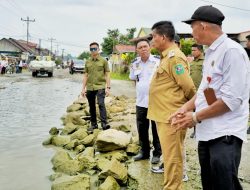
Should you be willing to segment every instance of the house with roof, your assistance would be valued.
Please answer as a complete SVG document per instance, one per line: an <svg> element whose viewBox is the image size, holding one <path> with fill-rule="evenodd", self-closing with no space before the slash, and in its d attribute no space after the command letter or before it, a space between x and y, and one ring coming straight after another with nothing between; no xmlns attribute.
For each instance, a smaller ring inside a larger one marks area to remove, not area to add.
<svg viewBox="0 0 250 190"><path fill-rule="evenodd" d="M119 44L114 47L113 52L109 60L110 67L112 71L116 70L121 67L122 64L123 66L124 60L124 56L129 53L135 53L135 46L133 45L125 45Z"/></svg>
<svg viewBox="0 0 250 190"><path fill-rule="evenodd" d="M49 50L40 48L39 49L38 44L31 42L27 42L23 40L18 40L11 38L2 38L0 41L0 54L2 54L12 56L19 57L25 60L28 60L28 57L30 56L41 55L39 54L47 55L50 53Z"/></svg>

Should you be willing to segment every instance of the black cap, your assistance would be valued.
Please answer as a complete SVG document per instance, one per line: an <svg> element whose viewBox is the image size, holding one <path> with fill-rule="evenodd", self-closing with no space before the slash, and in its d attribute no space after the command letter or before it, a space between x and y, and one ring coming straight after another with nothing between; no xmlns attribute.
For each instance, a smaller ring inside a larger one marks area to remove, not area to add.
<svg viewBox="0 0 250 190"><path fill-rule="evenodd" d="M191 24L193 21L200 20L198 21L203 21L216 24L218 25L222 25L222 22L224 19L225 18L222 12L218 9L210 5L208 6L202 6L197 9L193 14L190 20L181 21L187 24Z"/></svg>
<svg viewBox="0 0 250 190"><path fill-rule="evenodd" d="M247 34L246 39L250 40L250 35L248 35Z"/></svg>

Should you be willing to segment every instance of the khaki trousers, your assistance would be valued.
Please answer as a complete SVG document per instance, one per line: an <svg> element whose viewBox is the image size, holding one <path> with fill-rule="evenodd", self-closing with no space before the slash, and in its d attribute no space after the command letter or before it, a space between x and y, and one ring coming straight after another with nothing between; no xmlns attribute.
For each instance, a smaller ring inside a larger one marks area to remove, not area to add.
<svg viewBox="0 0 250 190"><path fill-rule="evenodd" d="M164 186L163 190L182 190L183 167L183 146L186 133L186 129L177 131L170 124L157 122L157 129L159 137L163 155L164 167Z"/></svg>

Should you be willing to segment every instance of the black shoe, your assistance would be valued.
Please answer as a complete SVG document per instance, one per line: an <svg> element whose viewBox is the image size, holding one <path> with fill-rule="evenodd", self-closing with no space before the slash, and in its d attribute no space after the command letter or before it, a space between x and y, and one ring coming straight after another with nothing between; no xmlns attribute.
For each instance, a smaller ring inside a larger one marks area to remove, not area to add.
<svg viewBox="0 0 250 190"><path fill-rule="evenodd" d="M160 162L160 156L153 156L151 160L152 165L153 164L156 164Z"/></svg>
<svg viewBox="0 0 250 190"><path fill-rule="evenodd" d="M94 130L94 129L98 129L98 125L97 124L95 125L90 125L92 126L88 128L87 131L92 133Z"/></svg>
<svg viewBox="0 0 250 190"><path fill-rule="evenodd" d="M137 154L137 155L133 157L134 161L145 160L145 159L149 159L149 155L146 155L141 152Z"/></svg>
<svg viewBox="0 0 250 190"><path fill-rule="evenodd" d="M110 125L106 124L102 124L102 129L105 130L110 129Z"/></svg>

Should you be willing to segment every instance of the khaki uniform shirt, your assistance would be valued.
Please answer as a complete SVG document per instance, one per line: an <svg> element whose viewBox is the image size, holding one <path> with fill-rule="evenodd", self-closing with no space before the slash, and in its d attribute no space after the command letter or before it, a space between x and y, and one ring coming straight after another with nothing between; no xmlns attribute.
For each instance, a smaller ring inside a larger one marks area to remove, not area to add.
<svg viewBox="0 0 250 190"><path fill-rule="evenodd" d="M108 63L105 59L100 56L98 56L97 59L90 58L90 59L86 61L85 67L85 71L88 75L87 83L86 86L87 90L92 91L96 90L103 89L105 88L106 82L105 73L110 71L109 68Z"/></svg>
<svg viewBox="0 0 250 190"><path fill-rule="evenodd" d="M150 86L149 99L148 115L147 116L148 118L157 122L169 123L168 119L170 115L177 111L180 107L195 95L195 87L193 82L189 74L189 68L186 57L176 45L174 45L162 52L162 59L159 66L154 75Z"/></svg>
<svg viewBox="0 0 250 190"><path fill-rule="evenodd" d="M196 88L197 89L198 89L202 79L202 68L203 66L204 56L202 55L190 63L190 75L193 81Z"/></svg>

